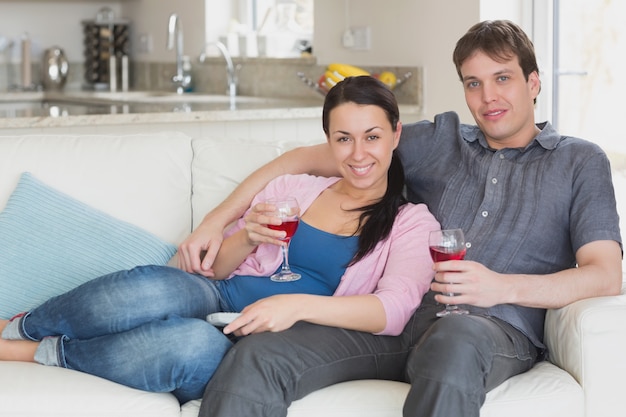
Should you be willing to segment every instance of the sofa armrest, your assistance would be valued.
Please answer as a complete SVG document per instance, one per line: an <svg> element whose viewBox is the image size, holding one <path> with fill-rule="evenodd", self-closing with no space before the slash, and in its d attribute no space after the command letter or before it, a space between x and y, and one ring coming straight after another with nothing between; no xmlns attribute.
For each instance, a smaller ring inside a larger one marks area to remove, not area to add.
<svg viewBox="0 0 626 417"><path fill-rule="evenodd" d="M560 309L549 310L546 317L545 339L549 352L549 360L571 374L582 386L585 398L585 416L623 416L623 384L618 382L626 373L626 360L624 360L624 349L626 345L626 295L623 290L621 295L616 296L592 298L579 301Z"/></svg>

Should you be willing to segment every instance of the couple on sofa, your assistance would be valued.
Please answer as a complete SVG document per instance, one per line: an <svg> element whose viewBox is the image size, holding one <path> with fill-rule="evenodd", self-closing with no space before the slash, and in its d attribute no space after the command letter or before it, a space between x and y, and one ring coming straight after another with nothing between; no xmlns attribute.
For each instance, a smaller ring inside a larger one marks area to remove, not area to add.
<svg viewBox="0 0 626 417"><path fill-rule="evenodd" d="M139 377L131 365L137 357L152 365L154 374L140 380L145 389L173 391L181 401L204 395L200 416L286 415L289 403L321 387L352 379L381 378L409 381L412 385L403 410L406 416L477 416L487 391L513 375L524 372L546 355L542 340L545 309L559 307L582 298L618 293L621 285L621 241L608 160L599 147L578 139L562 137L547 123L534 124L534 103L541 87L532 44L518 26L506 21L488 21L475 25L458 41L453 57L476 126L462 125L454 113L439 114L434 121L401 126L394 96L369 77L349 79L330 91L324 104L323 125L329 143L291 151L254 173L179 246L179 268L145 267L104 277L65 295L72 303L51 301L3 325L2 337L29 340L0 341L0 359L17 352L31 360L94 372L120 373L129 367L128 383ZM305 277L298 282L274 284L254 276L269 276L279 265L282 233L264 227L279 222L265 215L268 207L257 202L286 190L297 195L303 209L301 224L292 240L291 262ZM440 225L445 228L463 228L470 244L465 261L432 262L428 256L427 233ZM248 297L241 316L221 331L198 319L213 311L238 311L243 296ZM65 332L119 332L110 344L95 338L76 342ZM472 314L437 318L438 303L465 304ZM145 312L133 305L117 311L128 290L145 297ZM92 296L105 305L92 316L84 315L80 302ZM164 313L168 316L157 324L149 320L136 337L133 333L145 316ZM223 236L224 227L248 209L235 228ZM123 315L125 322L109 320L105 312ZM409 201L425 204L407 203L403 197L404 177ZM61 318L75 316L75 325ZM120 366L102 366L105 359Z"/></svg>

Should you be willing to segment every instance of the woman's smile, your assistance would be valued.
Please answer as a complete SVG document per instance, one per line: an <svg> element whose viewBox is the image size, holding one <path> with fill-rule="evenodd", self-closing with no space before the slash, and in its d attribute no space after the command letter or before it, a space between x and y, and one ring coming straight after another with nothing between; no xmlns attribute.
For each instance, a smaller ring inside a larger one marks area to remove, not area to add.
<svg viewBox="0 0 626 417"><path fill-rule="evenodd" d="M363 176L368 174L371 170L371 169L374 165L374 163L371 163L371 164L359 166L355 165L348 165L354 173L358 176Z"/></svg>

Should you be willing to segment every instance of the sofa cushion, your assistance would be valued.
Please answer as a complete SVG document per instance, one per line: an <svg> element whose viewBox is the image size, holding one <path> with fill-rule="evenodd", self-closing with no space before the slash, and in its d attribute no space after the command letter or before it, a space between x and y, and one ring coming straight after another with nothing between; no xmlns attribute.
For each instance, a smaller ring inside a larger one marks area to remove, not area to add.
<svg viewBox="0 0 626 417"><path fill-rule="evenodd" d="M511 378L487 394L486 401L480 412L480 417L525 417L539 414L543 417L583 417L582 389L568 373L547 362L542 362L526 373ZM345 417L402 417L402 408L410 385L400 382L376 380L364 380L340 383L314 392L300 400L294 402L289 409L288 417L340 416Z"/></svg>
<svg viewBox="0 0 626 417"><path fill-rule="evenodd" d="M180 417L180 405L176 398L168 393L152 393L130 388L92 375L68 369L21 362L2 362L2 370L0 374L0 415L15 417L146 417Z"/></svg>
<svg viewBox="0 0 626 417"><path fill-rule="evenodd" d="M8 318L16 313L27 310L40 304L49 298L67 291L89 280L104 274L145 264L166 264L176 251L175 247L138 227L120 220L55 190L28 173L24 173L0 217L0 305L0 318Z"/></svg>
<svg viewBox="0 0 626 417"><path fill-rule="evenodd" d="M583 417L584 413L582 388L567 372L548 362L541 362L528 372L512 377L488 393L486 400L480 412L480 417L524 417L531 416L554 417ZM288 417L401 417L403 405L410 386L401 382L381 380L357 380L340 383L315 391L301 399L292 403L288 411ZM183 405L181 417L197 417L201 401L196 399Z"/></svg>
<svg viewBox="0 0 626 417"><path fill-rule="evenodd" d="M193 185L192 204L194 228L198 225L206 213L223 201L238 184L257 168L280 155L280 148L274 144L265 144L237 141L227 141L219 139L206 138L199 140L195 138L192 142L194 157L192 167Z"/></svg>
<svg viewBox="0 0 626 417"><path fill-rule="evenodd" d="M0 209L1 211L17 183L21 173L28 171L51 186L119 219L136 225L171 243L177 244L189 235L191 228L191 161L193 157L190 137L182 133L162 131L143 134L115 135L89 134L45 134L10 136L0 136Z"/></svg>
<svg viewBox="0 0 626 417"><path fill-rule="evenodd" d="M279 156L286 151L299 146L305 146L323 143L324 137L320 134L320 139L296 142L290 141L264 141L260 138L253 141L241 139L224 139L207 137L192 140L192 145L194 153L194 158L192 166L193 188L192 199L193 221L193 228L197 227L208 212L220 203L234 190L236 186L255 170Z"/></svg>

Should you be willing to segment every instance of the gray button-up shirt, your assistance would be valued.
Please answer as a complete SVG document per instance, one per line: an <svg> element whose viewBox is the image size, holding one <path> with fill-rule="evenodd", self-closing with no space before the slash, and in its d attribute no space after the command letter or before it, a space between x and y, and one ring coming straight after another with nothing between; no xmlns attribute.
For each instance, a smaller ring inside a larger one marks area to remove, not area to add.
<svg viewBox="0 0 626 417"><path fill-rule="evenodd" d="M426 203L444 228L462 228L469 243L466 259L474 260L499 273L522 274L548 274L576 266L575 252L582 246L595 240L614 240L621 243L619 221L608 159L599 146L583 140L559 135L548 122L538 126L542 132L524 149L490 149L479 127L461 124L456 113L450 112L436 116L434 122L424 121L404 125L398 151L405 170L409 200ZM536 346L543 348L543 331L545 310L512 305L499 305L488 309L468 307L473 313L496 316L508 322L526 334Z"/></svg>

